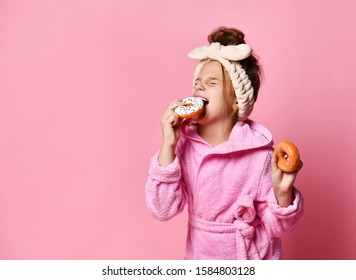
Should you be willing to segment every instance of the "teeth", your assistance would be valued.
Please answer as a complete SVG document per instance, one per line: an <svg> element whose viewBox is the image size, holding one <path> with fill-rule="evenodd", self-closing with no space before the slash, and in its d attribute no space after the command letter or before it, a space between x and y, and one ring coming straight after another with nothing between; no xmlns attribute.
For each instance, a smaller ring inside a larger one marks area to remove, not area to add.
<svg viewBox="0 0 356 280"><path fill-rule="evenodd" d="M210 102L206 99L201 97L197 97L199 98L206 103L208 103Z"/></svg>

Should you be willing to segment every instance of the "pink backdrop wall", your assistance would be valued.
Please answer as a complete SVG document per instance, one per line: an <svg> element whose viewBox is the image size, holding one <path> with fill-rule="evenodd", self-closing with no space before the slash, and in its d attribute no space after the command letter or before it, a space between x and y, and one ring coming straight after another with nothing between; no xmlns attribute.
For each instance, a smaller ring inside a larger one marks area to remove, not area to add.
<svg viewBox="0 0 356 280"><path fill-rule="evenodd" d="M192 0L166 1L124 0L4 1L0 2L0 259L179 259L183 257L186 232L186 213L164 223L154 220L145 208L144 189L150 157L160 146L160 118L167 105L174 99L188 96L195 63L187 59L187 51L206 43L206 35L216 27L223 25L241 28L246 34L247 41L260 57L265 71L265 79L252 118L266 125L272 132L276 142L286 138L294 141L301 151L304 167L296 183L305 196L306 209L304 223L294 234L283 240L286 259L356 259L356 188L355 180L356 104L355 53L356 45L355 1L318 1L300 0L248 1L226 0L220 1Z"/></svg>

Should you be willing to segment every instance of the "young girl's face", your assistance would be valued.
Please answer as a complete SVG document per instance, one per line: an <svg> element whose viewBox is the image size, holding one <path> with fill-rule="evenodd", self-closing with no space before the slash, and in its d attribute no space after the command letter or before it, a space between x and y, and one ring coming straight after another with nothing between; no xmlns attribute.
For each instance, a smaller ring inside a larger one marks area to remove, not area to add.
<svg viewBox="0 0 356 280"><path fill-rule="evenodd" d="M226 120L232 120L236 115L237 106L236 103L236 98L234 93L229 75L218 61L211 61L204 64L195 82L192 95L195 97L201 97L207 99L208 102L203 113L194 120L200 124L208 124L225 121Z"/></svg>

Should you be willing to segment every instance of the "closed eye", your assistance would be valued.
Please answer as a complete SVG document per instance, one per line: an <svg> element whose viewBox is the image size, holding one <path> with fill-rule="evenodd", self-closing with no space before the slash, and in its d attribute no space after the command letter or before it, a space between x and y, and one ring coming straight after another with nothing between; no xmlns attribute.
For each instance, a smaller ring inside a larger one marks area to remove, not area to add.
<svg viewBox="0 0 356 280"><path fill-rule="evenodd" d="M213 78L211 78L208 80L209 84L214 85L219 85L220 84L220 80L217 78L211 77Z"/></svg>
<svg viewBox="0 0 356 280"><path fill-rule="evenodd" d="M218 81L214 80L215 81L210 81L209 84L212 85L219 85L220 83Z"/></svg>

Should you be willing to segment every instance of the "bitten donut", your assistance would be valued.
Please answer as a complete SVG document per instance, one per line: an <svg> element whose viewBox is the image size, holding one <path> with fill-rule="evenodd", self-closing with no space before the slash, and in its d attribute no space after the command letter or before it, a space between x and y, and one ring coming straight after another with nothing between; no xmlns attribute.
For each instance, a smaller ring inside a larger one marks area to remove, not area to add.
<svg viewBox="0 0 356 280"><path fill-rule="evenodd" d="M300 162L300 156L299 152L297 148L292 142L288 141L282 141L275 146L274 151L274 152L277 156L277 165L282 171L287 172L287 173L296 171L298 169Z"/></svg>
<svg viewBox="0 0 356 280"><path fill-rule="evenodd" d="M198 116L204 109L204 101L206 101L206 99L198 97L190 97L183 99L184 105L179 106L175 109L175 113L181 118L192 118Z"/></svg>

